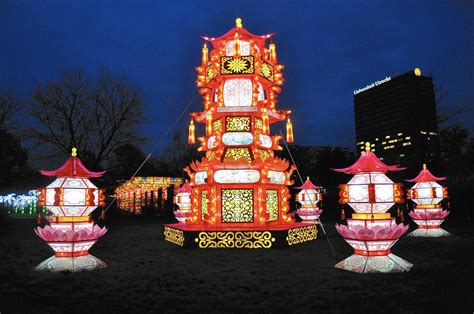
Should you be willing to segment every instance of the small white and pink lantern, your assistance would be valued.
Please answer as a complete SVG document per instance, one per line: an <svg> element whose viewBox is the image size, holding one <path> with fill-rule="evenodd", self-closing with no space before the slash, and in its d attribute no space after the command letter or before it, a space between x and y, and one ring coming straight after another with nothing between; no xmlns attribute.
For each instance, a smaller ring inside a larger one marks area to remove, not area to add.
<svg viewBox="0 0 474 314"><path fill-rule="evenodd" d="M317 221L323 210L319 208L318 202L322 201L322 196L321 189L313 184L307 176L307 179L302 186L295 188L301 190L297 195L297 201L301 204L301 208L296 211L299 217L305 222L309 222L313 223Z"/></svg>
<svg viewBox="0 0 474 314"><path fill-rule="evenodd" d="M443 199L448 198L448 193L447 189L436 182L447 179L444 177L436 177L427 169L426 164L423 164L423 168L416 178L407 181L416 183L411 189L407 190L407 198L412 200L416 205L412 212L408 213L413 220L418 226L416 230L409 234L409 236L420 237L437 237L448 236L451 234L440 227L443 222L450 212L443 210L441 203Z"/></svg>
<svg viewBox="0 0 474 314"><path fill-rule="evenodd" d="M175 198L175 203L180 207L176 211L175 209L174 214L176 218L179 222L184 224L191 213L191 201L190 197L192 192L192 188L187 180L183 185L183 186L178 189Z"/></svg>
<svg viewBox="0 0 474 314"><path fill-rule="evenodd" d="M347 204L352 207L355 212L347 221L347 225L336 225L337 230L354 250L354 254L334 266L338 268L361 273L388 272L400 272L409 271L413 265L405 260L391 253L391 248L408 229L407 225L397 224L387 211L396 203L403 203L403 190L401 184L394 183L384 174L389 171L400 171L405 169L397 166L389 166L380 161L370 149L370 144L366 142L366 150L362 152L360 157L351 167L332 170L354 175L348 183L340 185L339 201L342 205Z"/></svg>
<svg viewBox="0 0 474 314"><path fill-rule="evenodd" d="M46 176L55 176L56 180L46 187L39 189L40 193L38 201L38 206L46 206L53 215L46 217L50 225L35 228L35 233L53 249L55 255L38 265L36 270L63 271L69 271L74 272L106 267L104 262L89 254L89 250L101 236L107 232L107 228L96 225L91 221L90 213L98 206L103 206L105 198L104 191L97 188L89 179L102 176L105 172L92 172L85 168L81 161L76 155L76 150L74 147L71 156L62 167L52 171L39 171Z"/></svg>

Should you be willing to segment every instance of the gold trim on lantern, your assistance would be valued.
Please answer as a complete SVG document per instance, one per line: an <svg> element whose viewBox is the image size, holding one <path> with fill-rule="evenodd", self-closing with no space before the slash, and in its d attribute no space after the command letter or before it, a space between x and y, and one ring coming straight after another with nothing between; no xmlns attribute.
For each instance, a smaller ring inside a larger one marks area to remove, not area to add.
<svg viewBox="0 0 474 314"><path fill-rule="evenodd" d="M370 220L372 219L377 220L389 219L391 218L390 213L385 213L363 214L359 214L355 213L351 215L353 219Z"/></svg>

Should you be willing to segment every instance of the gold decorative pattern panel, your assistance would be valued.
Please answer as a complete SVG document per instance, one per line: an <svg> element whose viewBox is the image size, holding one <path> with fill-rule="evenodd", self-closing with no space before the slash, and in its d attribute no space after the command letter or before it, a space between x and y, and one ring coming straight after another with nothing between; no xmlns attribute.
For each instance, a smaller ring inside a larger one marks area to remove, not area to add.
<svg viewBox="0 0 474 314"><path fill-rule="evenodd" d="M253 189L221 189L222 211L222 222L243 222L253 222Z"/></svg>
<svg viewBox="0 0 474 314"><path fill-rule="evenodd" d="M209 215L208 210L208 201L209 203L207 196L208 191L206 190L202 190L201 195L201 205L202 219L206 218L205 217L205 215Z"/></svg>
<svg viewBox="0 0 474 314"><path fill-rule="evenodd" d="M195 240L198 244L200 248L249 248L247 249L263 248L267 249L272 247L272 244L275 240L270 231L231 231L227 232L200 232L198 236Z"/></svg>
<svg viewBox="0 0 474 314"><path fill-rule="evenodd" d="M273 75L274 71L274 70L272 65L265 62L262 62L262 63L259 75L268 80L272 82L274 81Z"/></svg>
<svg viewBox="0 0 474 314"><path fill-rule="evenodd" d="M273 221L278 220L278 191L276 190L268 190L266 191L267 195L266 200L267 213L269 213L270 217L269 216L269 221Z"/></svg>
<svg viewBox="0 0 474 314"><path fill-rule="evenodd" d="M264 162L267 158L271 157L271 153L269 151L261 149L256 149L256 151L259 155L261 160L262 159Z"/></svg>
<svg viewBox="0 0 474 314"><path fill-rule="evenodd" d="M231 132L237 132L244 131L249 132L250 130L250 121L251 121L249 116L232 116L230 117L226 117L226 131Z"/></svg>
<svg viewBox="0 0 474 314"><path fill-rule="evenodd" d="M221 75L244 74L254 74L254 56L243 56L239 57L229 56L222 56L221 59Z"/></svg>
<svg viewBox="0 0 474 314"><path fill-rule="evenodd" d="M261 129L259 130L263 129L263 124L262 119L258 118L255 118L254 123L255 129Z"/></svg>
<svg viewBox="0 0 474 314"><path fill-rule="evenodd" d="M317 230L316 225L311 225L313 226L302 227L288 230L288 235L286 239L289 245L293 245L309 241L314 240L317 238Z"/></svg>
<svg viewBox="0 0 474 314"><path fill-rule="evenodd" d="M251 163L252 159L249 148L244 148L246 147L242 148L227 148L224 157L224 159L231 158L235 160L244 159Z"/></svg>
<svg viewBox="0 0 474 314"><path fill-rule="evenodd" d="M220 119L216 119L218 120L213 121L212 126L213 130L216 131L222 131L222 120Z"/></svg>
<svg viewBox="0 0 474 314"><path fill-rule="evenodd" d="M211 67L208 67L206 71L206 83L207 83L212 80L212 79L216 77L216 74Z"/></svg>
<svg viewBox="0 0 474 314"><path fill-rule="evenodd" d="M176 244L180 246L184 246L184 232L181 230L165 226L164 229L164 240Z"/></svg>

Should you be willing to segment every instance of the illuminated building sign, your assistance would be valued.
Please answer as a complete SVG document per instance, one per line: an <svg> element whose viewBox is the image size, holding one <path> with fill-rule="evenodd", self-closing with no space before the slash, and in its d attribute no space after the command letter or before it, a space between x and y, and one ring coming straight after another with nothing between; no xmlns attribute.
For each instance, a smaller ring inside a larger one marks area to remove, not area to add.
<svg viewBox="0 0 474 314"><path fill-rule="evenodd" d="M370 89L376 86L378 86L391 80L391 77L386 77L386 78L382 80L376 81L375 82L371 84L366 86L366 87L360 89L354 90L353 94L356 95L360 93Z"/></svg>

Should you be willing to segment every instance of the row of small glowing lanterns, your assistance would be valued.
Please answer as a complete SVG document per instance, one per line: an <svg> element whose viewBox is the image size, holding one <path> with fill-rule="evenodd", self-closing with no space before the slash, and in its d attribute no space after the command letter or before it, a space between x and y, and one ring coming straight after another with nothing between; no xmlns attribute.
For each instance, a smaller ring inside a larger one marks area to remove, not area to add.
<svg viewBox="0 0 474 314"><path fill-rule="evenodd" d="M336 229L354 250L354 254L336 265L336 267L352 271L364 273L369 272L398 272L407 271L411 268L412 264L393 254L391 248L408 229L408 225L403 224L404 219L403 212L397 211L397 215L403 223L398 224L388 211L395 204L404 203L402 184L391 181L385 174L390 171L400 171L406 169L396 166L389 166L380 161L370 149L370 144L366 142L366 149L352 166L342 169L332 169L336 171L353 175L352 179L346 184L340 184L340 203L342 204L341 219L345 221L344 204L348 204L355 212L352 217L347 219L347 225L342 224L336 225ZM449 213L442 208L441 201L448 197L447 188L441 186L436 181L445 180L445 177L435 177L423 164L423 168L417 177L407 181L416 183L413 187L407 191L407 198L412 200L417 206L409 214L418 227L410 236L432 237L449 236L448 232L443 230L440 226ZM318 221L322 211L319 205L322 199L321 189L315 186L308 178L300 188L297 199L301 206L296 212L304 222L313 223ZM179 222L185 224L187 217L191 212L191 188L187 182L177 191L176 202L180 209L175 211L175 215Z"/></svg>

